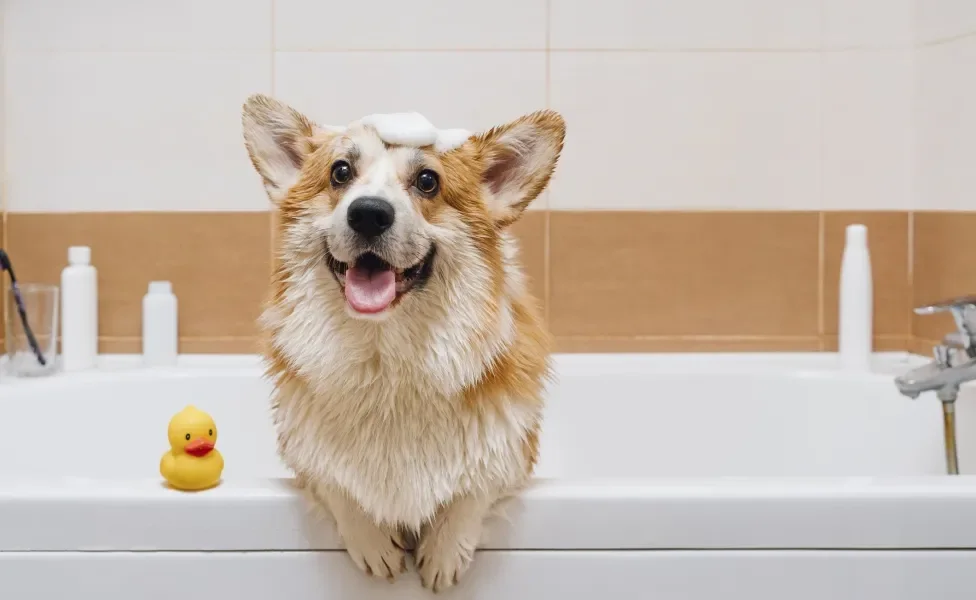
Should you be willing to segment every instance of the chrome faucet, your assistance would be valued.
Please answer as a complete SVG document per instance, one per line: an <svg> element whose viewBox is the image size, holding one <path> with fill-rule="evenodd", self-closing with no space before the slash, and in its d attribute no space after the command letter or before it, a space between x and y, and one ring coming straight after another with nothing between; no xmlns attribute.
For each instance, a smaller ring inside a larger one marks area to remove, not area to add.
<svg viewBox="0 0 976 600"><path fill-rule="evenodd" d="M941 343L933 348L934 359L931 363L921 366L895 378L895 383L900 393L915 400L922 392L934 391L942 404L944 421L947 468L950 474L958 474L958 463L955 439L955 402L962 384L976 380L976 295L949 299L936 303L916 308L914 312L920 315L927 315L950 312L956 325L957 331L946 334Z"/></svg>

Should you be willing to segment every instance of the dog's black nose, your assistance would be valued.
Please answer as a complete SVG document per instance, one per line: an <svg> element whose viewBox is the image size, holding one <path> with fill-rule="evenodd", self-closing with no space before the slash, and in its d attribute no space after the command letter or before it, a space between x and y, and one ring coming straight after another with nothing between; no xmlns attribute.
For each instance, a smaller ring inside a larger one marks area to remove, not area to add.
<svg viewBox="0 0 976 600"><path fill-rule="evenodd" d="M375 238L391 227L394 221L394 207L387 201L378 197L360 197L353 201L348 208L347 219L349 226L358 233L368 238Z"/></svg>

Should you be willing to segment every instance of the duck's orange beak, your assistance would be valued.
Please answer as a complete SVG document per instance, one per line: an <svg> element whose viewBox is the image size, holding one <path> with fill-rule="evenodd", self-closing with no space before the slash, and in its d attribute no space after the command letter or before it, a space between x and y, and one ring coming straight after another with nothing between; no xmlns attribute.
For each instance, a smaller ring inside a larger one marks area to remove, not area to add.
<svg viewBox="0 0 976 600"><path fill-rule="evenodd" d="M204 439L196 439L187 443L184 447L184 451L191 456L202 457L211 452L214 448L214 444Z"/></svg>

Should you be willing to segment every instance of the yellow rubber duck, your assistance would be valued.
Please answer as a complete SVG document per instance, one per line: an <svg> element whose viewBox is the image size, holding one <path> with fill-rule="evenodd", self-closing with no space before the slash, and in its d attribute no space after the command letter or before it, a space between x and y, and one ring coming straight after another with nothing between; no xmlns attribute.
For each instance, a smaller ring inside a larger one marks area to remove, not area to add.
<svg viewBox="0 0 976 600"><path fill-rule="evenodd" d="M194 491L213 487L219 483L224 464L222 456L215 448L217 437L217 429L211 416L191 405L186 407L169 421L168 436L171 449L163 455L160 464L160 473L172 487L183 490Z"/></svg>

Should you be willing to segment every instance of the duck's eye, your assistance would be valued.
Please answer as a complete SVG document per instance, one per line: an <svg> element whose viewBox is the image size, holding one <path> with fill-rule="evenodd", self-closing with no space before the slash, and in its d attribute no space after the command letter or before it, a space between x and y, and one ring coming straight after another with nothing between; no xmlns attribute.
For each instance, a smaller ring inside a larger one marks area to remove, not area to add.
<svg viewBox="0 0 976 600"><path fill-rule="evenodd" d="M185 438L188 442L191 438L191 435L192 434L188 433L185 436Z"/></svg>
<svg viewBox="0 0 976 600"><path fill-rule="evenodd" d="M427 195L432 195L436 193L439 187L439 179L437 174L433 171L428 169L424 169L417 176L415 184L418 190Z"/></svg>
<svg viewBox="0 0 976 600"><path fill-rule="evenodd" d="M352 169L348 162L342 160L338 160L332 165L331 174L331 180L334 185L342 185L348 182L352 177Z"/></svg>
<svg viewBox="0 0 976 600"><path fill-rule="evenodd" d="M211 428L209 431L209 436L213 437L213 431Z"/></svg>

